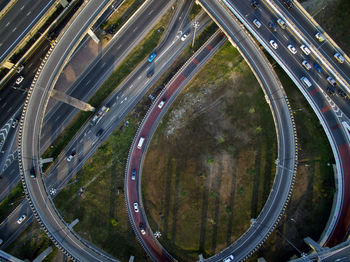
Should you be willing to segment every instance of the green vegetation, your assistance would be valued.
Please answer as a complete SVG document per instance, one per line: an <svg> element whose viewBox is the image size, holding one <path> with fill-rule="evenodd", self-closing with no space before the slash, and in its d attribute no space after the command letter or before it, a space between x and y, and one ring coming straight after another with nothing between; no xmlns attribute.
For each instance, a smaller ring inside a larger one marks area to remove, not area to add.
<svg viewBox="0 0 350 262"><path fill-rule="evenodd" d="M24 198L24 193L23 188L21 183L18 183L16 187L14 187L10 193L0 204L0 221L3 221L21 202Z"/></svg>
<svg viewBox="0 0 350 262"><path fill-rule="evenodd" d="M202 9L200 5L195 3L192 6L192 7L189 14L190 19L193 20L196 16L197 15L199 14Z"/></svg>
<svg viewBox="0 0 350 262"><path fill-rule="evenodd" d="M145 161L142 186L143 200L151 227L155 230L160 222L160 228L162 233L161 242L169 252L177 257L179 261L194 261L200 252L207 257L217 252L236 239L249 227L250 221L261 209L267 197L275 170L273 163L276 153L276 140L274 132L264 132L256 133L256 126L266 130L275 130L270 111L256 80L241 55L227 42L223 47L192 81L178 97L156 131ZM255 111L251 110L253 104Z"/></svg>

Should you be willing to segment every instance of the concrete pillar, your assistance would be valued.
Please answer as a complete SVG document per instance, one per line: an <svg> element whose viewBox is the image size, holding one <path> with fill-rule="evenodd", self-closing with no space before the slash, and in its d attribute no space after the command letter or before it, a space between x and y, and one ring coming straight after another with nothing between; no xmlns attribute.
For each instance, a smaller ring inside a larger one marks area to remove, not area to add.
<svg viewBox="0 0 350 262"><path fill-rule="evenodd" d="M314 251L319 252L323 250L323 247L321 246L312 239L310 237L306 237L305 239L304 237L304 242L310 246Z"/></svg>
<svg viewBox="0 0 350 262"><path fill-rule="evenodd" d="M11 69L14 65L12 62L8 61L6 61L3 65L4 68Z"/></svg>
<svg viewBox="0 0 350 262"><path fill-rule="evenodd" d="M75 219L69 226L70 230L71 229L79 222L79 219Z"/></svg>
<svg viewBox="0 0 350 262"><path fill-rule="evenodd" d="M89 27L88 33L93 40L98 44L100 41L99 39L91 29Z"/></svg>
<svg viewBox="0 0 350 262"><path fill-rule="evenodd" d="M96 109L93 107L89 104L85 102L69 96L66 94L60 91L53 89L51 95L51 97L59 101L66 103L83 111L93 111Z"/></svg>
<svg viewBox="0 0 350 262"><path fill-rule="evenodd" d="M23 261L5 252L1 250L0 251L0 259L2 262L2 259L5 259L5 261L18 262L23 262Z"/></svg>
<svg viewBox="0 0 350 262"><path fill-rule="evenodd" d="M204 261L203 256L202 254L199 254L199 262Z"/></svg>
<svg viewBox="0 0 350 262"><path fill-rule="evenodd" d="M42 252L38 257L33 260L33 262L39 262L43 261L52 251L54 249L50 246Z"/></svg>
<svg viewBox="0 0 350 262"><path fill-rule="evenodd" d="M129 262L133 262L134 260L134 256L130 256Z"/></svg>

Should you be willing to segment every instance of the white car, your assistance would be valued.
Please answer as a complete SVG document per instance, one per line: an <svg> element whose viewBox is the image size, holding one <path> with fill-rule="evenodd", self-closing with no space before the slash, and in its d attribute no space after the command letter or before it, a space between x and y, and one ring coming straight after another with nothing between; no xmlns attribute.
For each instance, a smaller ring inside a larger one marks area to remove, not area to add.
<svg viewBox="0 0 350 262"><path fill-rule="evenodd" d="M345 59L344 58L341 54L337 53L336 54L335 52L334 57L339 63L344 63Z"/></svg>
<svg viewBox="0 0 350 262"><path fill-rule="evenodd" d="M292 54L296 54L297 52L296 48L292 45L290 44L287 46L289 50Z"/></svg>
<svg viewBox="0 0 350 262"><path fill-rule="evenodd" d="M145 231L143 223L139 223L141 224L139 225L141 234L144 235L146 234L146 231Z"/></svg>
<svg viewBox="0 0 350 262"><path fill-rule="evenodd" d="M166 99L167 98L163 98L159 104L158 105L159 110L160 109L164 106Z"/></svg>
<svg viewBox="0 0 350 262"><path fill-rule="evenodd" d="M20 224L26 219L26 215L24 214L22 215L21 215L17 221L18 224Z"/></svg>
<svg viewBox="0 0 350 262"><path fill-rule="evenodd" d="M16 84L19 85L24 79L24 77L23 76L19 76L16 80Z"/></svg>
<svg viewBox="0 0 350 262"><path fill-rule="evenodd" d="M309 62L305 60L303 60L302 65L308 70L312 69L311 68L311 66Z"/></svg>
<svg viewBox="0 0 350 262"><path fill-rule="evenodd" d="M136 202L132 205L134 206L134 210L135 212L139 212L138 203Z"/></svg>
<svg viewBox="0 0 350 262"><path fill-rule="evenodd" d="M286 25L287 27L286 22L282 19L280 17L277 21L277 22L282 29L286 29Z"/></svg>
<svg viewBox="0 0 350 262"><path fill-rule="evenodd" d="M235 256L231 255L227 257L222 261L225 262L229 262L233 261L234 257Z"/></svg>
<svg viewBox="0 0 350 262"><path fill-rule="evenodd" d="M261 24L259 20L258 19L254 19L253 22L254 25L258 28L262 27L261 26Z"/></svg>
<svg viewBox="0 0 350 262"><path fill-rule="evenodd" d="M270 40L270 42L269 42L271 46L275 49L279 48L278 47L278 45L274 40Z"/></svg>
<svg viewBox="0 0 350 262"><path fill-rule="evenodd" d="M76 153L74 152L73 152L66 158L67 162L70 162L72 160Z"/></svg>
<svg viewBox="0 0 350 262"><path fill-rule="evenodd" d="M188 37L189 33L187 32L183 34L181 38L181 41L186 41L184 40Z"/></svg>
<svg viewBox="0 0 350 262"><path fill-rule="evenodd" d="M316 39L318 39L319 42L323 42L325 39L324 35L319 32L318 31L315 35Z"/></svg>
<svg viewBox="0 0 350 262"><path fill-rule="evenodd" d="M16 72L19 73L25 68L23 67L25 66L21 65L17 67Z"/></svg>
<svg viewBox="0 0 350 262"><path fill-rule="evenodd" d="M331 77L329 76L326 78L329 83L333 86L336 86L336 81Z"/></svg>
<svg viewBox="0 0 350 262"><path fill-rule="evenodd" d="M310 50L307 46L303 44L303 45L300 46L300 47L305 54L308 55L309 55L311 51Z"/></svg>

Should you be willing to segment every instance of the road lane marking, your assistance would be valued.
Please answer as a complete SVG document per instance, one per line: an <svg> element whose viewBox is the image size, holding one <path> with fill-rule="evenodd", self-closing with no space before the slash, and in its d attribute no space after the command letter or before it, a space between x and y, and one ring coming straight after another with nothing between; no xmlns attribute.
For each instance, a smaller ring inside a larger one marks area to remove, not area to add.
<svg viewBox="0 0 350 262"><path fill-rule="evenodd" d="M138 27L136 26L133 30L134 33L136 31Z"/></svg>
<svg viewBox="0 0 350 262"><path fill-rule="evenodd" d="M7 22L5 26L6 27L8 27L10 24L10 22Z"/></svg>
<svg viewBox="0 0 350 262"><path fill-rule="evenodd" d="M12 31L13 32L15 32L17 28L16 26Z"/></svg>
<svg viewBox="0 0 350 262"><path fill-rule="evenodd" d="M24 4L20 9L21 10L23 10L25 6Z"/></svg>
<svg viewBox="0 0 350 262"><path fill-rule="evenodd" d="M31 11L30 11L25 15L28 16L31 14Z"/></svg>

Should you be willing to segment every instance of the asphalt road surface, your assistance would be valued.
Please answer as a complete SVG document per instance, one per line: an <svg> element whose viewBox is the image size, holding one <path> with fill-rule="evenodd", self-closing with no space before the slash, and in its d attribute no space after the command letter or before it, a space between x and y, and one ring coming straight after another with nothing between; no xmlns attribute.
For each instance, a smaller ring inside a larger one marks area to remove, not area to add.
<svg viewBox="0 0 350 262"><path fill-rule="evenodd" d="M0 40L0 61L2 61L11 51L23 38L30 30L42 17L45 13L55 2L55 0L43 1L45 0L19 0L6 14L0 21L0 35L2 36Z"/></svg>

